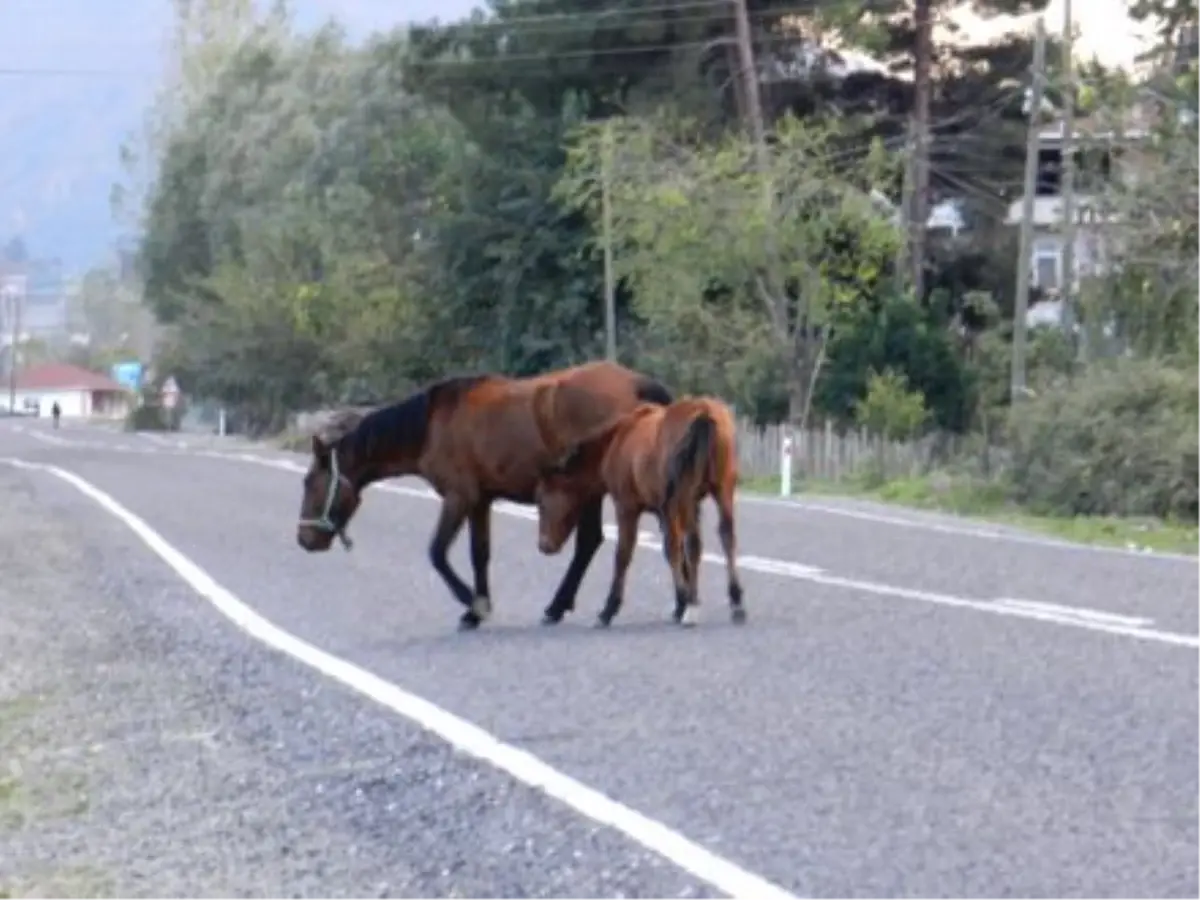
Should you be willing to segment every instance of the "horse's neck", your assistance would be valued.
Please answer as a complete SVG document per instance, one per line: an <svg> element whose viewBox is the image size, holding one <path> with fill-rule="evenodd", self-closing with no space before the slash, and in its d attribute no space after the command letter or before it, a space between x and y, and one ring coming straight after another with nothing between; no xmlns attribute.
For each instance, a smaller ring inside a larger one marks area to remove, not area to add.
<svg viewBox="0 0 1200 900"><path fill-rule="evenodd" d="M348 467L351 471L359 489L381 480L419 473L420 454L392 453L381 452L376 448L365 448L351 453L351 458L348 462Z"/></svg>

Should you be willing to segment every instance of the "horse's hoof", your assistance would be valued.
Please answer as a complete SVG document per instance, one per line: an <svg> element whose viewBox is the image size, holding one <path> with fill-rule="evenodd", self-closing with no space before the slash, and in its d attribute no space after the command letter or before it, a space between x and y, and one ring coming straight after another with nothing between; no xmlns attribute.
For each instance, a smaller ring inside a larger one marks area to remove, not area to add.
<svg viewBox="0 0 1200 900"><path fill-rule="evenodd" d="M541 624L545 626L551 626L559 624L562 621L563 615L562 613L555 613L547 612L542 615Z"/></svg>
<svg viewBox="0 0 1200 900"><path fill-rule="evenodd" d="M612 619L603 615L599 615L593 626L593 627L599 629L604 629L610 627Z"/></svg>
<svg viewBox="0 0 1200 900"><path fill-rule="evenodd" d="M459 620L458 629L461 632L477 630L482 621L474 612L468 611L461 616Z"/></svg>
<svg viewBox="0 0 1200 900"><path fill-rule="evenodd" d="M747 614L745 608L737 607L731 610L731 619L732 623L740 625L746 623L747 619Z"/></svg>
<svg viewBox="0 0 1200 900"><path fill-rule="evenodd" d="M691 628L696 626L698 622L698 614L693 606L689 606L684 612L680 618L678 623L685 628Z"/></svg>

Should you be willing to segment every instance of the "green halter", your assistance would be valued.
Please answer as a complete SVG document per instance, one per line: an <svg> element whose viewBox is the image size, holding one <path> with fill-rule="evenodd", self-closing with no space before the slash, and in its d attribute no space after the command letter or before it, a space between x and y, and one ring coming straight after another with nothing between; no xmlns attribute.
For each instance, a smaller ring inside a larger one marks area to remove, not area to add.
<svg viewBox="0 0 1200 900"><path fill-rule="evenodd" d="M339 486L344 477L340 471L336 450L330 450L330 473L325 500L322 511L319 517L312 519L302 517L299 521L299 525L312 527L331 533L337 536L348 551L352 546L352 542L345 533L343 528L339 526L332 520L331 515L338 493Z"/></svg>

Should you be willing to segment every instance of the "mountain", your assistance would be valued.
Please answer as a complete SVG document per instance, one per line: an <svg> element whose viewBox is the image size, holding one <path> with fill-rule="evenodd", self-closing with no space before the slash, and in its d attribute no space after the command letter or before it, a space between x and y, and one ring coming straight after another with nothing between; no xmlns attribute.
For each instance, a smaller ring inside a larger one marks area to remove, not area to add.
<svg viewBox="0 0 1200 900"><path fill-rule="evenodd" d="M117 150L128 135L138 129L162 69L172 7L166 0L6 0L0 6L0 243L20 235L33 256L59 258L68 270L78 271L110 257L114 243L124 237L110 212L110 190L121 174ZM296 0L293 5L298 26L308 29L336 17L354 38L410 21L457 18L480 4L465 0Z"/></svg>

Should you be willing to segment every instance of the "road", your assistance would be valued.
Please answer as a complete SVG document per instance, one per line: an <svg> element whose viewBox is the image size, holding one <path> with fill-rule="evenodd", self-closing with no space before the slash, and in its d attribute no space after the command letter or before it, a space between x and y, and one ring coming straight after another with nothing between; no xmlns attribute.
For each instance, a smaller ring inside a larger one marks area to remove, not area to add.
<svg viewBox="0 0 1200 900"><path fill-rule="evenodd" d="M745 499L739 504L740 549L750 623L739 629L726 621L720 564L704 566L701 627L683 632L665 622L671 604L668 574L656 549L638 549L622 615L607 633L589 628L611 573L611 542L588 573L575 616L553 631L535 624L568 560L538 556L529 511L504 509L493 524L493 619L473 635L454 631L458 610L425 559L436 507L413 479L371 489L351 530L356 549L308 557L294 543L302 457L213 439L148 437L0 421L0 456L61 467L111 496L235 597L285 633L429 702L623 806L613 828L589 801L547 799L523 776L446 752L443 741L359 694L312 673L316 703L297 703L296 662L257 644L195 593L177 589L153 611L160 624L186 632L202 608L212 634L256 659L255 679L277 679L278 692L225 697L253 718L265 704L293 710L298 772L314 733L346 759L378 760L381 739L428 747L411 765L435 767L439 789L398 790L385 766L335 785L336 792L370 791L366 807L329 800L308 813L321 827L386 833L398 803L408 820L422 803L423 840L408 848L377 839L356 845L364 872L397 853L414 878L433 865L452 874L391 891L571 896L717 896L754 875L796 896L1196 896L1200 889L1197 843L1198 570L1195 560L1083 548L940 517L828 502L805 505ZM96 503L46 470L12 472L109 551L106 567L129 560L160 580L174 577L170 568ZM293 739L285 726L269 764L288 768ZM281 892L342 891L320 879ZM451 562L467 573L465 540L459 540ZM705 860L728 865L710 878Z"/></svg>

